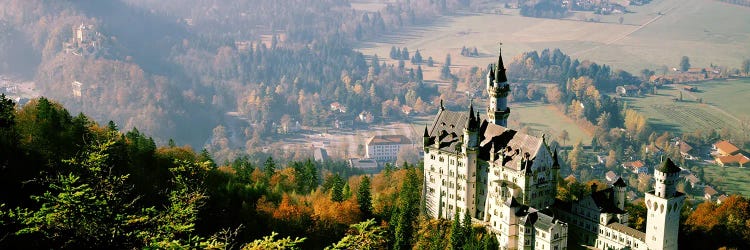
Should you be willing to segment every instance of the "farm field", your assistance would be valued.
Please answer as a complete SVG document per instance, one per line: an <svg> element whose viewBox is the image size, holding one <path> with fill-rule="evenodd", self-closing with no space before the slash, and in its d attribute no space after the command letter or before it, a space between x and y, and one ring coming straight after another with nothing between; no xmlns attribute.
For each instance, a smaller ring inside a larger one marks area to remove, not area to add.
<svg viewBox="0 0 750 250"><path fill-rule="evenodd" d="M746 197L750 197L750 185L747 181L750 177L750 169L746 168L730 167L723 167L715 165L703 165L704 173L708 182L715 186L718 191L729 194L738 193Z"/></svg>
<svg viewBox="0 0 750 250"><path fill-rule="evenodd" d="M737 68L750 53L750 47L746 46L750 36L750 9L714 1L696 0L656 0L648 5L629 8L634 12L622 15L596 16L589 12L575 13L569 18L561 20L521 17L517 10L500 8L503 14L467 13L444 17L429 25L412 27L400 32L383 36L378 40L361 43L358 49L366 55L378 54L380 58L387 59L391 46L407 47L411 53L419 49L424 57L432 56L438 66L423 68L426 80L438 80L439 66L448 54L452 54L452 70L474 66L484 67L493 61L497 53L498 42L502 42L506 60L527 51L548 48L558 48L575 58L611 65L615 69L625 69L635 74L643 68L659 69L664 67L676 67L683 55L689 56L694 67L707 66L711 63ZM480 57L465 57L459 55L462 46L478 49ZM583 22L582 18L599 18L599 22ZM416 67L406 61L406 67ZM617 19L623 16L622 25ZM389 58L388 63L397 63ZM714 22L718 17L723 21Z"/></svg>
<svg viewBox="0 0 750 250"><path fill-rule="evenodd" d="M550 139L558 141L562 144L558 137L564 129L569 133L569 140L565 142L565 147L578 142L579 140L585 145L590 145L592 136L574 123L574 121L567 117L551 105L539 103L524 103L522 104L511 104L511 114L509 120L509 126L514 129L519 129L512 126L517 122L520 122L521 126L526 126L530 127L529 134L540 136L545 133Z"/></svg>
<svg viewBox="0 0 750 250"><path fill-rule="evenodd" d="M750 79L729 81L713 81L691 84L698 87L698 92L681 91L674 86L668 86L664 89L659 89L656 95L647 95L643 97L629 97L623 98L627 103L628 107L640 111L649 118L649 123L660 131L683 132L691 132L698 129L704 130L709 129L720 130L724 128L739 129L740 120L750 118L750 110L747 110L745 101L750 95ZM683 96L683 101L675 101L679 96L681 92ZM698 102L696 98L703 98L703 103Z"/></svg>

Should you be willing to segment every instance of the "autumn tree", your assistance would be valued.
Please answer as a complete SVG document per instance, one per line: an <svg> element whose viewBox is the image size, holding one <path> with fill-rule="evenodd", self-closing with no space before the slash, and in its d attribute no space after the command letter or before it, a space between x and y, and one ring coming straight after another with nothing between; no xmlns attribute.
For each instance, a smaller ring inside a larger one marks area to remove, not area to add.
<svg viewBox="0 0 750 250"><path fill-rule="evenodd" d="M580 141L576 144L575 144L573 148L568 155L568 161L573 171L576 171L583 162L585 158L583 150L583 145Z"/></svg>
<svg viewBox="0 0 750 250"><path fill-rule="evenodd" d="M614 150L610 150L605 160L605 167L608 167L606 168L611 169L615 167L617 162L616 159L616 153Z"/></svg>
<svg viewBox="0 0 750 250"><path fill-rule="evenodd" d="M735 247L739 249L747 249L750 245L750 201L746 198L739 195L731 195L720 204L721 205L708 201L700 204L687 218L682 229L685 233L687 237L680 237L688 242L692 246L703 249L719 248L723 246L730 247ZM723 239L720 241L714 240L718 238Z"/></svg>

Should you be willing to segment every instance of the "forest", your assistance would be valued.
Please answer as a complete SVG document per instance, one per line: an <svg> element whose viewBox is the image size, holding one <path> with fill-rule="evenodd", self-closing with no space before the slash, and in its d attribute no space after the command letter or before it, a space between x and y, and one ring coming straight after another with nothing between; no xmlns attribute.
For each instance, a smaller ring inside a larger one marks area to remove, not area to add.
<svg viewBox="0 0 750 250"><path fill-rule="evenodd" d="M113 122L101 126L83 114L72 116L60 103L41 97L20 108L0 94L0 183L6 192L0 193L0 248L152 248L291 249L345 249L357 246L368 249L497 249L495 238L481 226L473 226L468 216L457 214L453 220L435 220L424 217L421 163L398 166L389 165L377 175L364 175L339 162L291 161L283 164L271 157L246 156L218 164L205 149L197 153L189 146L177 146L174 140L165 146L157 146L151 137L134 129L123 134ZM744 248L750 240L750 200L734 194L720 205L708 202L696 206L686 203L683 209L680 243L715 248L726 246ZM573 178L559 180L558 199L570 201L588 194L593 183L602 188L607 186L594 180L583 184ZM646 220L644 203L628 204L631 226L642 230ZM727 239L722 241L709 240L716 237Z"/></svg>

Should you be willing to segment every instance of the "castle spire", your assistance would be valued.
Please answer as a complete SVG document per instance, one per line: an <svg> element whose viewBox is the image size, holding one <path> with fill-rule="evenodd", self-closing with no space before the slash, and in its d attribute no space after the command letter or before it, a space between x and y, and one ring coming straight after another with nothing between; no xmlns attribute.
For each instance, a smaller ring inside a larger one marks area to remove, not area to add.
<svg viewBox="0 0 750 250"><path fill-rule="evenodd" d="M487 76L487 91L489 95L489 103L487 110L488 122L505 127L507 126L507 118L509 117L510 111L507 105L507 97L510 91L510 86L507 82L507 78L502 58L501 48L499 51L498 60L494 70L495 76L493 77Z"/></svg>
<svg viewBox="0 0 750 250"><path fill-rule="evenodd" d="M507 78L502 57L502 49L500 46L498 54L498 61L496 65L495 64L496 69L494 71L495 75L493 80L498 83L500 83L507 82ZM502 43L500 43L501 47Z"/></svg>
<svg viewBox="0 0 750 250"><path fill-rule="evenodd" d="M552 158L553 158L553 162L552 167L558 169L560 168L560 165L558 159L558 152L557 147L555 147Z"/></svg>

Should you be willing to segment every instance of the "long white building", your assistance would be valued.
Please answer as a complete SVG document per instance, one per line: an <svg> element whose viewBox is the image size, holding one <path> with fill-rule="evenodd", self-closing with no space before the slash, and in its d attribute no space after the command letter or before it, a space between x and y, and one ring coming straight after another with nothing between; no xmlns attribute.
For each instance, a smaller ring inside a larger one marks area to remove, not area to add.
<svg viewBox="0 0 750 250"><path fill-rule="evenodd" d="M559 167L557 151L550 148L545 137L535 137L507 128L507 119L510 113L506 98L510 91L501 54L496 65L489 67L486 86L489 97L486 114L482 117L471 104L466 111L447 111L442 103L432 125L425 128L423 137L424 155L424 170L426 210L432 218L452 219L456 214L468 213L474 220L496 234L502 249L543 249L558 250L587 246L602 249L677 249L677 236L680 208L685 196L675 191L679 170L669 159L655 172L656 190L647 194L648 217L648 228L646 233L627 227L627 215L624 210L626 186L620 178L611 186L572 203L566 203L555 199Z"/></svg>

